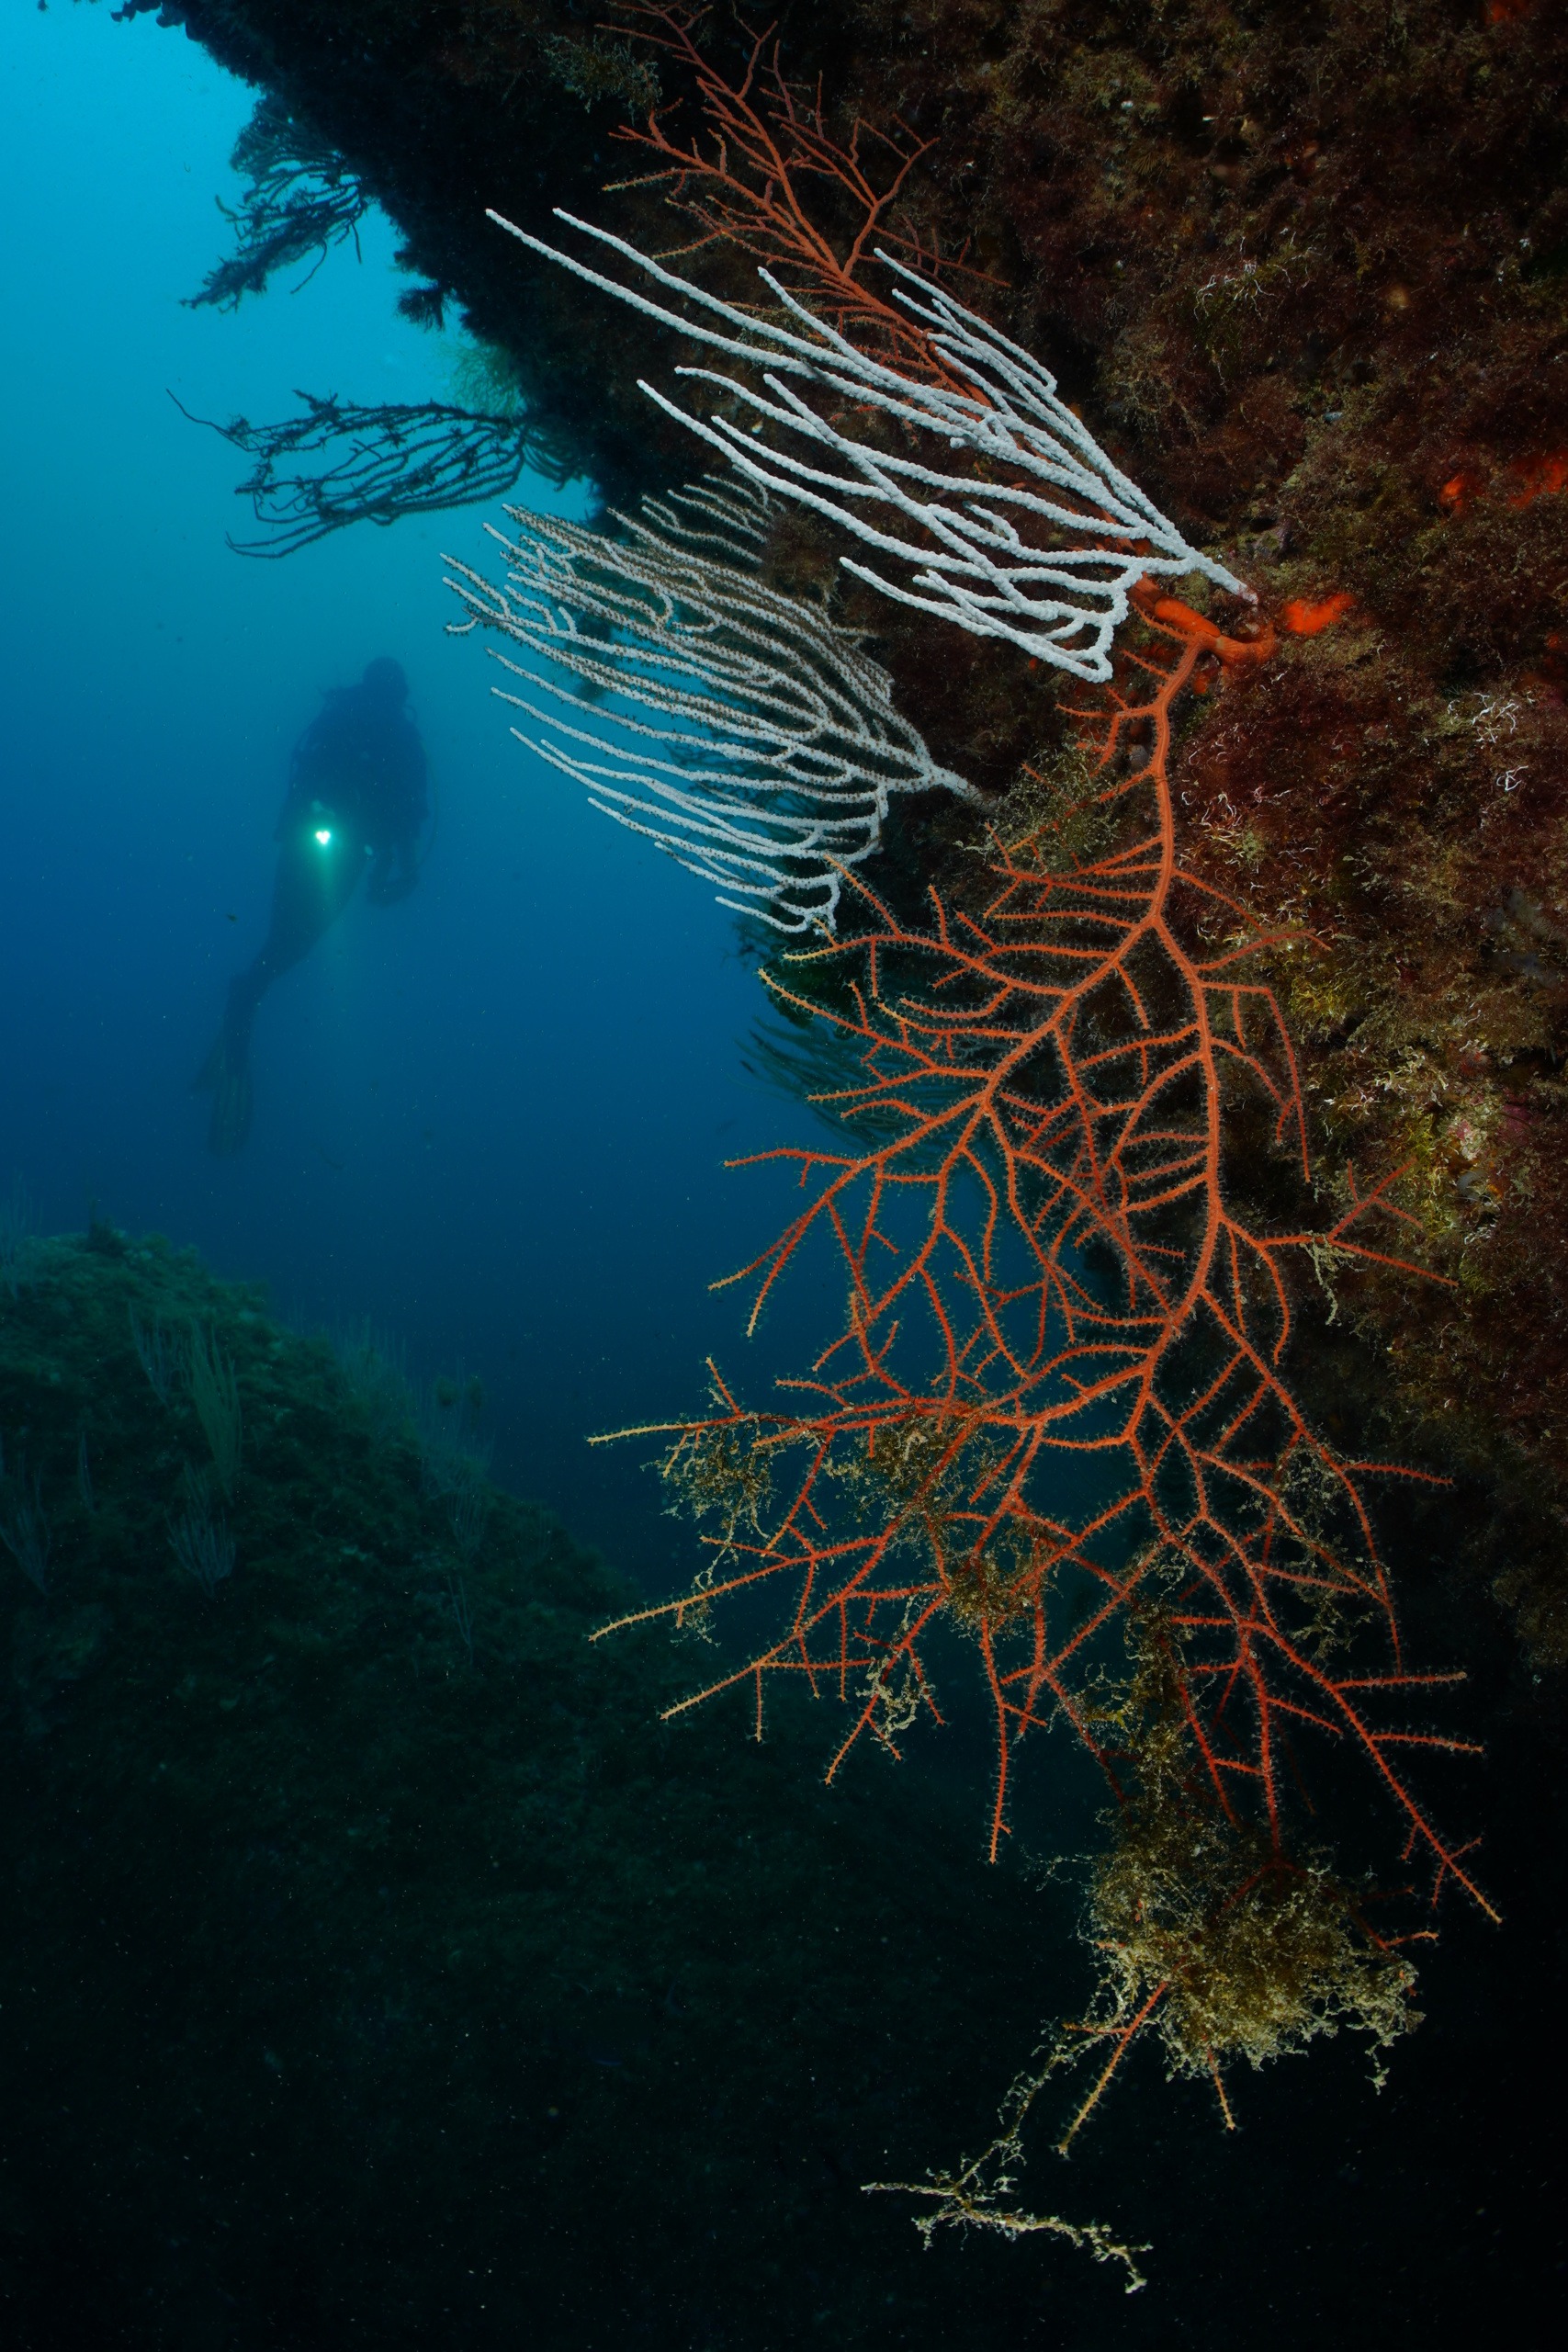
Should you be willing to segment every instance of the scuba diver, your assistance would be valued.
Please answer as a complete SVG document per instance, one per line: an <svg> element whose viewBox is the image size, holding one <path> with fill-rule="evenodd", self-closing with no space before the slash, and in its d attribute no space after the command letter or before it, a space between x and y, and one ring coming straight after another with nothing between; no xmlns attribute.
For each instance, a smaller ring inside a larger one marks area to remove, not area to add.
<svg viewBox="0 0 1568 2352"><path fill-rule="evenodd" d="M407 707L407 681L399 662L385 657L370 662L357 685L327 690L324 707L293 748L289 786L275 836L281 844L267 937L254 962L231 983L222 1028L196 1081L196 1091L214 1093L208 1144L214 1154L228 1158L241 1151L249 1133L253 1110L248 1049L256 1009L270 985L305 957L346 908L364 872L367 897L374 905L392 904L413 890L421 871L420 833L428 815L426 756Z"/></svg>

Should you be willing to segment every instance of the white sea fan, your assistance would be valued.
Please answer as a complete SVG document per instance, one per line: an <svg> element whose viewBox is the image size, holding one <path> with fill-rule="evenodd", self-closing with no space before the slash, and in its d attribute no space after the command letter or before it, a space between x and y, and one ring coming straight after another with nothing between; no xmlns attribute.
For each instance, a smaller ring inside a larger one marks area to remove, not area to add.
<svg viewBox="0 0 1568 2352"><path fill-rule="evenodd" d="M1033 357L942 290L883 253L898 300L919 324L953 382L919 381L863 353L763 269L758 272L776 305L796 324L743 311L682 278L622 239L558 209L555 217L613 251L659 286L723 325L721 333L594 270L491 211L489 217L535 252L688 338L762 371L765 392L710 369L684 367L676 372L722 389L728 408L739 402L755 420L750 432L722 411L699 419L640 379L647 396L724 456L751 484L829 516L878 555L912 569L907 582L846 557L844 568L899 603L939 615L977 636L1003 639L1031 656L1091 683L1110 679L1114 634L1128 616L1130 593L1141 579L1197 574L1251 602L1254 592L1214 558L1200 553L1110 458L1059 395L1055 377ZM906 455L855 438L852 419L874 411L903 426ZM851 403L849 429L805 400L788 378ZM756 437L769 424L800 439L810 454L800 458Z"/></svg>
<svg viewBox="0 0 1568 2352"><path fill-rule="evenodd" d="M694 874L718 886L719 901L791 933L834 927L844 876L879 846L892 795L942 789L968 800L979 797L962 777L935 762L919 731L894 710L888 674L820 605L766 586L755 569L766 533L766 499L742 487L707 479L615 519L623 537L508 506L517 537L491 529L507 561L504 587L453 559L452 585L473 616L453 628L493 628L548 667L530 669L491 649L527 692L495 691L547 732L513 731L541 757L584 786L594 807L657 843Z"/></svg>

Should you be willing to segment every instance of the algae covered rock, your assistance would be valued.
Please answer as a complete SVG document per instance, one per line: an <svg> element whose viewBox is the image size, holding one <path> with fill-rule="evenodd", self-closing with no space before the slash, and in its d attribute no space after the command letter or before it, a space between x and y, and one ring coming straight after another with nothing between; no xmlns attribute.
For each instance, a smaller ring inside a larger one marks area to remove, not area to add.
<svg viewBox="0 0 1568 2352"><path fill-rule="evenodd" d="M847 1802L817 1785L791 1726L759 1749L728 1712L661 1728L658 1713L690 1678L661 1635L587 1636L638 1597L545 1510L495 1490L437 1428L420 1435L394 1374L279 1327L254 1292L216 1283L192 1255L103 1228L39 1245L0 1317L5 1526L34 1510L40 1575L0 1555L0 1760L6 1929L0 1951L0 2297L17 2344L309 2345L354 2330L367 2343L784 2344L829 2323L837 2341L874 2340L912 2297L936 2317L964 2279L917 2268L906 2217L858 2184L934 2156L987 2110L1003 2066L1050 1999L1029 1952L1042 1898L978 1864L969 1838L876 1772ZM229 1545L230 1571L203 1582L179 1548L194 1515ZM202 1409L202 1363L231 1396L238 1434Z"/></svg>

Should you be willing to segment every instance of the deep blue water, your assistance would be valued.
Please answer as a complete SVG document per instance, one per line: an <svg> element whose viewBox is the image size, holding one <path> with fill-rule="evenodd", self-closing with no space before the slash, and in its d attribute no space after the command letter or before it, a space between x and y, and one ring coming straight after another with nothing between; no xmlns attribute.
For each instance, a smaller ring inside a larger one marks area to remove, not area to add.
<svg viewBox="0 0 1568 2352"><path fill-rule="evenodd" d="M590 1453L585 1435L697 1405L708 1351L760 1390L764 1355L743 1342L737 1295L710 1299L706 1286L770 1238L778 1181L723 1171L723 1159L798 1134L807 1114L745 1078L737 1046L762 1003L728 914L650 846L605 821L512 739L479 640L448 639L442 550L482 561L484 509L353 529L279 562L242 560L224 542L251 520L232 494L245 460L180 413L269 421L293 413L296 386L361 401L452 398L463 336L419 331L396 316L395 236L378 211L298 290L299 268L232 312L181 307L231 240L215 199L236 200L228 158L254 96L150 17L116 25L102 7L7 12L5 213L44 232L6 240L4 311L18 338L0 386L8 471L6 613L6 853L0 878L0 1190L19 1179L45 1231L82 1226L88 1213L197 1244L220 1272L266 1280L277 1307L301 1322L377 1324L428 1374L460 1363L485 1382L502 1474L640 1574L669 1579L679 1541L639 1467L649 1447ZM215 1031L228 978L261 944L289 749L332 688L385 652L403 662L434 772L439 830L416 895L387 910L359 903L263 1007L255 1044L255 1132L241 1159L213 1161L192 1080ZM525 476L516 501L581 514L586 495Z"/></svg>

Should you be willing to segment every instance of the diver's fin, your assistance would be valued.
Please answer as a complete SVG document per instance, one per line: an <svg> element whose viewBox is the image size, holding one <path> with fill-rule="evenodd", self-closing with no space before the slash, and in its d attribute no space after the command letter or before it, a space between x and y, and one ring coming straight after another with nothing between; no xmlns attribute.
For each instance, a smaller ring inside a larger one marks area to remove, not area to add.
<svg viewBox="0 0 1568 2352"><path fill-rule="evenodd" d="M253 1095L251 1077L247 1068L232 1069L226 1064L217 1080L208 1137L209 1152L220 1158L238 1155L248 1138L252 1121Z"/></svg>
<svg viewBox="0 0 1568 2352"><path fill-rule="evenodd" d="M214 1097L208 1136L209 1150L217 1157L237 1156L248 1138L252 1121L253 1091L247 1060L236 1052L226 1026L220 1033L194 1081L193 1091L211 1091Z"/></svg>
<svg viewBox="0 0 1568 2352"><path fill-rule="evenodd" d="M220 1031L193 1082L192 1091L198 1093L211 1091L218 1087L225 1067L227 1040L226 1032Z"/></svg>

